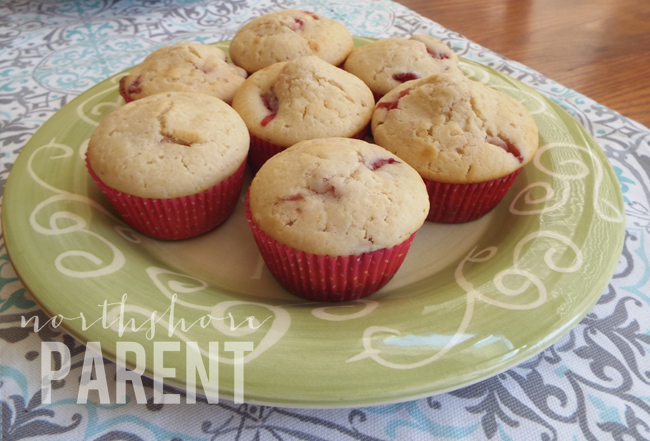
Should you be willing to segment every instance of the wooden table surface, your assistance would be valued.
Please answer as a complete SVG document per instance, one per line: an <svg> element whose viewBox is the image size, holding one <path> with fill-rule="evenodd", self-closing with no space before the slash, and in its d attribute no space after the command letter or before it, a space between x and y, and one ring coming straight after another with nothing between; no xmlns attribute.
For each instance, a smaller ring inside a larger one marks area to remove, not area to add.
<svg viewBox="0 0 650 441"><path fill-rule="evenodd" d="M463 35L471 40L504 56L520 62L554 80L650 128L650 0L396 0L402 4L449 29Z"/></svg>

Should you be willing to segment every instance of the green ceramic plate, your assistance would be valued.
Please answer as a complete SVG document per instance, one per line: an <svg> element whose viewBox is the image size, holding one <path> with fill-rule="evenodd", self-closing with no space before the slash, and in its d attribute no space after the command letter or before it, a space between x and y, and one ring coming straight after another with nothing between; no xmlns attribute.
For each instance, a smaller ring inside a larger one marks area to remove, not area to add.
<svg viewBox="0 0 650 441"><path fill-rule="evenodd" d="M170 384L186 386L185 341L197 342L205 353L209 342L220 342L220 387L222 399L234 396L232 352L223 351L224 342L251 341L255 349L244 356L245 397L248 402L297 407L335 407L379 404L426 396L464 386L503 371L542 351L579 322L603 292L617 264L624 238L623 200L615 175L601 150L580 125L554 103L515 80L481 65L463 60L462 67L469 76L516 97L533 113L540 130L541 148L500 205L485 218L460 225L424 224L398 274L383 290L366 299L341 305L309 303L284 291L265 268L244 218L243 202L220 228L197 238L172 243L153 240L135 233L120 220L86 172L83 159L87 142L100 119L123 103L117 92L120 74L90 89L61 109L32 137L13 166L4 196L3 225L9 255L22 281L47 314L74 318L83 313L88 324L102 316L102 302L118 303L126 293L125 323L132 318L144 329L119 336L116 327L105 329L98 323L84 330L80 319L62 321L63 328L83 342L100 341L105 356L115 359L116 341L134 341L146 348L148 376L153 374L153 341L180 341L182 351L165 355L164 364L177 370ZM180 325L168 336L169 310L174 294L174 324L183 318L187 326L205 316L204 321L183 332ZM161 318L152 337L147 320L155 310ZM107 306L109 318L116 318L119 306ZM237 329L230 327L231 315L236 325L254 316ZM356 38L358 46L369 40ZM209 320L208 315L229 320Z"/></svg>

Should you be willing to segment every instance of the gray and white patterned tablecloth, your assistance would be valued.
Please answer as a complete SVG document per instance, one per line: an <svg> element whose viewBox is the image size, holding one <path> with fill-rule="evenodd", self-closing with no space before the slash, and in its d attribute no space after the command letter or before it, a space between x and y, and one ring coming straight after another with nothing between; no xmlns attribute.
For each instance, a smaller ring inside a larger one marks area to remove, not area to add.
<svg viewBox="0 0 650 441"><path fill-rule="evenodd" d="M19 324L21 315L44 315L26 293L7 258L3 242L0 251L0 439L6 441L23 439L72 440L197 440L220 439L247 440L385 439L604 440L650 440L650 195L650 130L514 61L507 60L389 0L267 0L169 1L128 0L60 1L0 1L0 189L4 186L12 165L30 136L52 115L81 91L138 62L155 48L185 40L212 42L231 39L238 28L251 18L272 11L297 8L319 12L344 23L354 35L377 37L429 34L444 40L461 56L484 63L510 75L546 94L587 128L607 154L619 179L626 205L627 230L623 253L613 278L592 312L570 333L538 356L500 375L454 392L410 402L379 407L333 410L300 410L231 403L184 405L114 405L76 404L77 387L72 375L56 384L58 401L45 405L40 398L40 341L64 342L72 351L72 373L80 371L83 346L59 329L46 328L37 333ZM113 378L114 365L108 362L108 377Z"/></svg>

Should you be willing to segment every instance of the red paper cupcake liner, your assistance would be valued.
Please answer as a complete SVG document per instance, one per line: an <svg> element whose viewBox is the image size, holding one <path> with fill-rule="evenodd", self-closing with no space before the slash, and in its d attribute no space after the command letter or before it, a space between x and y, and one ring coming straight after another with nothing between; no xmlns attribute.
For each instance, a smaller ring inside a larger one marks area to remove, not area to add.
<svg viewBox="0 0 650 441"><path fill-rule="evenodd" d="M266 161L278 153L286 149L288 147L282 147L261 139L251 134L250 135L250 146L248 156L248 164L255 175Z"/></svg>
<svg viewBox="0 0 650 441"><path fill-rule="evenodd" d="M127 103L133 101L127 93L126 90L125 86L126 78L128 76L124 76L120 79L119 86L119 92L122 97L125 101Z"/></svg>
<svg viewBox="0 0 650 441"><path fill-rule="evenodd" d="M461 223L476 220L490 212L503 198L521 172L522 168L502 178L486 182L474 184L446 184L424 179L430 202L430 211L426 220L444 223Z"/></svg>
<svg viewBox="0 0 650 441"><path fill-rule="evenodd" d="M254 174L256 174L266 161L278 153L279 153L289 147L282 147L261 139L250 133L250 147L248 157L248 162L250 167ZM356 134L350 137L354 139L364 139L370 126L368 124L366 127Z"/></svg>
<svg viewBox="0 0 650 441"><path fill-rule="evenodd" d="M169 240L185 239L202 234L214 228L224 221L235 209L242 188L246 159L234 174L215 186L200 193L188 196L168 199L161 199L143 198L120 192L108 186L102 182L92 169L86 155L86 165L91 176L109 200L112 205L127 224L138 232L156 239Z"/></svg>
<svg viewBox="0 0 650 441"><path fill-rule="evenodd" d="M358 255L342 256L324 256L307 253L280 243L263 232L253 221L249 203L249 195L247 192L245 204L246 217L262 257L273 276L287 290L301 297L316 301L329 302L340 302L354 300L369 296L385 286L393 277L400 267L404 260L416 233L412 234L407 240L396 246Z"/></svg>
<svg viewBox="0 0 650 441"><path fill-rule="evenodd" d="M354 135L349 138L355 139L358 139L363 140L365 137L367 133L370 128L370 123L360 131Z"/></svg>

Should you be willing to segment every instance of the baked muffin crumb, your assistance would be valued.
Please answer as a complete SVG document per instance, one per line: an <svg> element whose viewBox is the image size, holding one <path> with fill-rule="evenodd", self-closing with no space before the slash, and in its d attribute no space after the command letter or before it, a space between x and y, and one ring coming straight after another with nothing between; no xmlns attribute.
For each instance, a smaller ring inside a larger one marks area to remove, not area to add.
<svg viewBox="0 0 650 441"><path fill-rule="evenodd" d="M532 159L538 147L539 138L536 124L532 116L523 105L507 95L478 82L473 81L458 73L444 73L405 83L390 92L376 105L372 121L372 131L376 143L394 153L415 168L425 179L452 184L463 184L485 182L503 177L522 167Z"/></svg>
<svg viewBox="0 0 650 441"><path fill-rule="evenodd" d="M354 45L351 34L344 25L319 14L309 11L287 10L268 14L255 18L241 28L233 38L230 48L230 54L234 63L252 73L278 62L286 61L309 55L314 55L333 65L338 65L343 63L352 50Z"/></svg>
<svg viewBox="0 0 650 441"><path fill-rule="evenodd" d="M253 219L262 231L283 244L312 254L334 256L356 255L394 246L405 241L423 224L429 210L427 191L421 178L412 168L386 150L363 141L345 138L324 138L301 142L271 158L259 171L250 187L250 205Z"/></svg>
<svg viewBox="0 0 650 441"><path fill-rule="evenodd" d="M363 130L369 124L373 110L374 100L372 93L364 83L356 77L313 56L309 56L282 63L277 63L251 75L237 93L233 101L233 108L241 115L253 136L282 147L288 147L302 140L326 137L351 137Z"/></svg>
<svg viewBox="0 0 650 441"><path fill-rule="evenodd" d="M130 74L122 78L120 85L121 95L128 101L140 99L157 93L170 92L181 92L202 93L216 97L230 104L237 89L248 75L245 70L227 62L227 56L222 50L214 46L191 42L183 42L174 45L161 48L146 57L144 61L135 67Z"/></svg>
<svg viewBox="0 0 650 441"><path fill-rule="evenodd" d="M94 172L107 186L125 193L144 198L166 199L195 194L212 187L237 171L247 156L249 144L249 136L245 124L232 108L217 98L197 93L170 92L151 96L125 105L108 115L99 125L89 141L88 158Z"/></svg>
<svg viewBox="0 0 650 441"><path fill-rule="evenodd" d="M417 35L410 38L394 37L378 40L368 45L357 48L350 55L345 63L345 70L355 75L364 81L377 97L381 97L399 85L407 81L424 78L435 74L455 71L460 72L457 55L446 45L441 41L433 37L422 35Z"/></svg>

